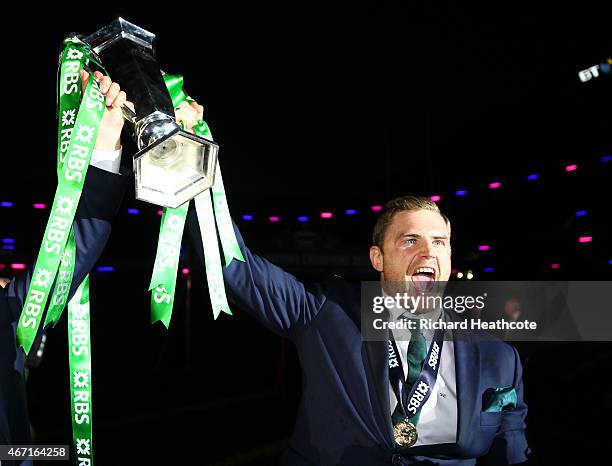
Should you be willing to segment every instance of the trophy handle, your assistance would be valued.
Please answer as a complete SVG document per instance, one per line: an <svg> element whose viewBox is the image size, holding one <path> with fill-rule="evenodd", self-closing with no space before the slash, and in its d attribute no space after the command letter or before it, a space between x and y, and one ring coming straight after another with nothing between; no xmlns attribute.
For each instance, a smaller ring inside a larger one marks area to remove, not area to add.
<svg viewBox="0 0 612 466"><path fill-rule="evenodd" d="M122 112L122 116L123 116L125 120L134 125L135 125L137 117L135 113L124 103L120 108Z"/></svg>

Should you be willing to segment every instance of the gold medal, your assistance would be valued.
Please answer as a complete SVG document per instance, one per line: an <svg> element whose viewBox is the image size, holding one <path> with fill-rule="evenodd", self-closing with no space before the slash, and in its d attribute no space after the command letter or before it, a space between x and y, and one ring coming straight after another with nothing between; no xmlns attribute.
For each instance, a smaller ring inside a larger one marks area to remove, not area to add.
<svg viewBox="0 0 612 466"><path fill-rule="evenodd" d="M418 438L418 434L415 425L411 423L408 419L406 419L397 423L393 426L394 432L394 436L397 443L402 447L409 447L413 446L416 442Z"/></svg>

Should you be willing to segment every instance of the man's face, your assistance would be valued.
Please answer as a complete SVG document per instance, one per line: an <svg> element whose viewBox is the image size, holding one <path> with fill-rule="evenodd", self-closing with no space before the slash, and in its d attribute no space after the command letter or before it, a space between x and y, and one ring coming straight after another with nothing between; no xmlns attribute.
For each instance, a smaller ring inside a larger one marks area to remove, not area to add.
<svg viewBox="0 0 612 466"><path fill-rule="evenodd" d="M372 246L370 250L370 257L373 267L381 273L382 282L401 283L410 282L416 291L427 291L431 286L433 281L447 281L450 275L451 267L451 249L448 229L444 220L438 212L426 210L405 211L395 214L385 234L382 249L377 246Z"/></svg>

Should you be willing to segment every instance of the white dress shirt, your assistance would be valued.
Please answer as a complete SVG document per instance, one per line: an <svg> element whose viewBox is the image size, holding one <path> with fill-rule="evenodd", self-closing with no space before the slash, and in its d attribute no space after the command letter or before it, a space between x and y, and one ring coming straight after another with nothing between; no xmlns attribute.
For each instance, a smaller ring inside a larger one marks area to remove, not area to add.
<svg viewBox="0 0 612 466"><path fill-rule="evenodd" d="M452 336L449 332L445 337L442 350L439 370L435 384L429 397L421 409L420 415L417 426L418 438L415 446L448 443L455 443L457 439L457 400L454 349ZM410 337L410 330L392 330L400 355L405 378L408 371L407 354ZM390 321L397 321L403 318L437 320L441 314L441 310L419 315L413 314L402 308L389 308L390 316ZM390 383L389 385L390 410L392 414L397 406L397 399ZM422 330L428 349L431 343L434 331L429 329Z"/></svg>
<svg viewBox="0 0 612 466"><path fill-rule="evenodd" d="M117 174L118 174L120 170L120 166L122 151L122 147L117 150L113 151L107 151L93 150L90 162L90 166L91 165L103 170Z"/></svg>

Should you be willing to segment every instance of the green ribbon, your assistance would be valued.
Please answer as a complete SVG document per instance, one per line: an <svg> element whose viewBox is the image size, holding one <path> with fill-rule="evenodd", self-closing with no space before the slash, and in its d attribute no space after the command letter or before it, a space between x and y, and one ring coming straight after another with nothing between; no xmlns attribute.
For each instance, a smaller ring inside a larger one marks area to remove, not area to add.
<svg viewBox="0 0 612 466"><path fill-rule="evenodd" d="M73 279L76 257L76 247L73 223L99 127L105 109L104 98L95 79L90 79L82 98L80 72L89 59L90 47L75 36L64 40L58 79L58 118L57 163L58 186L49 218L17 330L18 344L28 353L39 328L46 304L49 303L44 325L56 325L64 309ZM91 369L89 279L87 275L68 304L69 369L71 380L71 408L74 444L78 465L93 465L91 386ZM49 300L51 288L54 292Z"/></svg>
<svg viewBox="0 0 612 466"><path fill-rule="evenodd" d="M151 298L151 323L161 321L167 329L170 322L174 300L176 281L182 237L189 203L188 202L175 209L164 208L162 216L157 252L151 281L149 287L149 291L153 290Z"/></svg>
<svg viewBox="0 0 612 466"><path fill-rule="evenodd" d="M89 48L77 38L67 38L64 42L64 48L59 66L58 105L57 115L58 125L57 152L57 165L58 181L61 177L62 172L72 133L74 128L81 99L80 71L87 62L89 56L88 52ZM68 295L72 282L76 257L76 245L72 227L61 260L53 295L51 296L44 327L57 324L66 305Z"/></svg>
<svg viewBox="0 0 612 466"><path fill-rule="evenodd" d="M89 274L81 284L68 305L68 336L69 358L70 389L72 412L73 441L76 455L76 464L93 466L92 404L92 382L91 359L90 330Z"/></svg>
<svg viewBox="0 0 612 466"><path fill-rule="evenodd" d="M76 257L76 246L74 232L72 228L67 243L60 264L53 294L50 300L44 325L45 328L50 325L54 327L58 322L66 305L68 296L72 283L74 272Z"/></svg>
<svg viewBox="0 0 612 466"><path fill-rule="evenodd" d="M208 190L195 197L195 204L203 243L207 281L214 317L218 318L221 312L232 315L225 292L217 235L218 230L221 241L226 267L235 259L245 262L235 235L226 198L220 167L217 161L214 184L211 189L212 193ZM163 209L158 246L152 277L149 288L152 292L151 301L151 317L152 323L160 321L168 328L171 318L175 290L181 239L184 227L184 222L189 202L176 209ZM194 102L183 89L184 81L183 76L165 74L164 79L175 109L183 102ZM201 119L193 129L196 135L212 140L212 134L206 122ZM173 218L172 222L166 222L167 218Z"/></svg>
<svg viewBox="0 0 612 466"><path fill-rule="evenodd" d="M35 338L59 268L70 234L102 116L105 109L104 98L95 79L90 79L86 88L85 93L75 117L74 126L70 131L69 140L64 152L61 143L59 148L60 158L58 165L58 185L40 249L17 330L17 342L28 354ZM75 62L71 64L62 64L62 69L65 73L60 73L60 79L64 79L59 85L64 94L80 93L81 87L79 72L83 65L83 57L88 53L88 46L74 37L64 41L63 60Z"/></svg>
<svg viewBox="0 0 612 466"><path fill-rule="evenodd" d="M214 319L217 319L221 312L232 315L226 296L225 291L217 238L217 232L215 227L212 203L209 190L207 190L195 198L195 206L200 228L202 242L203 246L207 281Z"/></svg>
<svg viewBox="0 0 612 466"><path fill-rule="evenodd" d="M212 194L214 205L214 211L216 223L223 250L226 267L235 259L244 262L245 260L239 246L233 226L225 192L220 165L217 159L214 182L212 188ZM183 101L194 102L185 92L183 88L184 80L181 75L164 74L164 80L169 91L174 107L178 107ZM204 120L200 120L194 127L194 131L196 135L212 140L212 134L208 125Z"/></svg>

